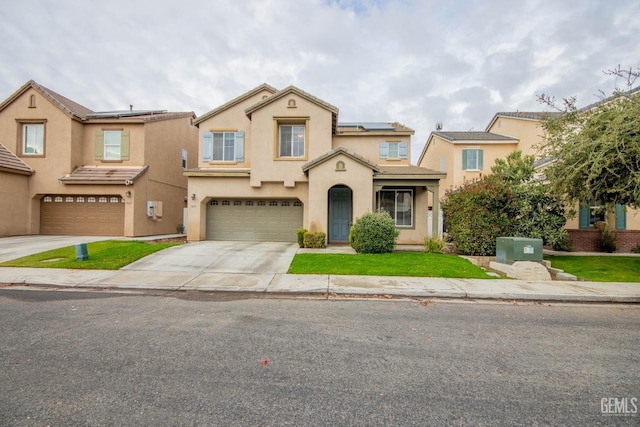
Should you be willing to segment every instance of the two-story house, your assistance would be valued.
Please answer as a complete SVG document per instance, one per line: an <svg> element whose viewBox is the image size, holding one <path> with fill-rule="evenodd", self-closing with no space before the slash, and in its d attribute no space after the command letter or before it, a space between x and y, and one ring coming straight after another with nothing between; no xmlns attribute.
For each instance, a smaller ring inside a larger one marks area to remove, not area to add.
<svg viewBox="0 0 640 427"><path fill-rule="evenodd" d="M188 178L189 196L187 238L191 241L210 239L217 240L294 241L299 227L327 233L328 243L344 243L348 241L350 225L364 213L384 209L393 217L400 232L398 244L421 244L430 227L438 231L439 181L445 174L409 164L412 129L397 123L338 123L338 108L292 85L280 91L267 84L263 84L197 118L194 123L199 127L200 144L197 168L184 171ZM430 208L434 214L429 225L428 220Z"/></svg>
<svg viewBox="0 0 640 427"><path fill-rule="evenodd" d="M162 110L134 110L95 112L33 81L29 81L0 104L0 202L4 208L0 214L0 235L40 234L138 236L174 233L183 226L187 195L187 181L182 171L196 165L197 129L193 124L194 112L169 112Z"/></svg>
<svg viewBox="0 0 640 427"><path fill-rule="evenodd" d="M500 112L495 114L484 132L435 131L431 133L418 161L418 166L436 169L447 174L443 182L442 197L447 189L458 187L485 174L489 173L497 158L504 158L515 150L520 150L523 154L536 156L536 166L541 173L549 160L539 158L538 148L544 141L544 130L541 125L546 115L560 114L555 112ZM587 206L576 206L577 215L568 219L565 227L575 249L585 251L597 251L597 242L602 233L594 226L597 222L605 220L605 215L595 201ZM618 238L618 251L627 252L638 243L640 236L640 213L631 209L617 206L615 212L608 215L607 222ZM587 111L591 106L582 109Z"/></svg>

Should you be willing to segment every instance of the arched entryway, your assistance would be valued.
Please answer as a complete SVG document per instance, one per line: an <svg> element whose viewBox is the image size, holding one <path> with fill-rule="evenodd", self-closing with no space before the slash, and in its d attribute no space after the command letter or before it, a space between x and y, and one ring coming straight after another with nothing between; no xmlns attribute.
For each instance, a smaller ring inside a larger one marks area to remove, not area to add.
<svg viewBox="0 0 640 427"><path fill-rule="evenodd" d="M343 186L334 186L329 191L328 196L329 200L328 204L329 208L328 216L329 220L328 229L328 243L347 243L352 219L352 191L349 187Z"/></svg>

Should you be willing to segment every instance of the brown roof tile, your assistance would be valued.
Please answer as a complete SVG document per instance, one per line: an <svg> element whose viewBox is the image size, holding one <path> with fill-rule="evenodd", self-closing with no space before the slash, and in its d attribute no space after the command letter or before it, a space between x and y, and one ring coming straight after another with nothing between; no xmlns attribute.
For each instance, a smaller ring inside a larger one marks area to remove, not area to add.
<svg viewBox="0 0 640 427"><path fill-rule="evenodd" d="M148 165L138 167L125 167L83 166L78 168L71 173L58 179L65 184L127 184L128 180L131 184L148 170Z"/></svg>
<svg viewBox="0 0 640 427"><path fill-rule="evenodd" d="M19 174L28 175L33 175L35 171L31 168L15 155L7 149L4 145L0 144L0 170Z"/></svg>

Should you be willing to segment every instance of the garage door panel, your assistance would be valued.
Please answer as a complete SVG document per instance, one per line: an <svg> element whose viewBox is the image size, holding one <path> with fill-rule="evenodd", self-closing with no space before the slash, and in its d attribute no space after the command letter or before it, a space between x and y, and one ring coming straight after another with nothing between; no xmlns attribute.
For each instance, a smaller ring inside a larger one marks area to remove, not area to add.
<svg viewBox="0 0 640 427"><path fill-rule="evenodd" d="M299 201L289 200L230 200L214 199L207 205L207 239L212 240L270 241L277 241L296 242L296 237L295 231L302 226L303 216L303 207Z"/></svg>
<svg viewBox="0 0 640 427"><path fill-rule="evenodd" d="M124 235L124 205L120 196L65 196L59 195L57 196L45 196L41 202L41 234L58 235L107 235L120 236Z"/></svg>

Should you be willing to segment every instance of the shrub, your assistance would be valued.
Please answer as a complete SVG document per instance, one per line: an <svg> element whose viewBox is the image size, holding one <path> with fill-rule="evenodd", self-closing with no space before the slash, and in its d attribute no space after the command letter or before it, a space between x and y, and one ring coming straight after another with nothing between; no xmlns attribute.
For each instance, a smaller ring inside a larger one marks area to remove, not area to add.
<svg viewBox="0 0 640 427"><path fill-rule="evenodd" d="M326 237L326 233L322 232L305 232L303 238L303 242L304 248L312 248L317 249L325 247Z"/></svg>
<svg viewBox="0 0 640 427"><path fill-rule="evenodd" d="M304 246L304 236L308 231L306 228L302 227L296 230L297 237L297 242L300 248L303 248Z"/></svg>
<svg viewBox="0 0 640 427"><path fill-rule="evenodd" d="M352 247L359 253L388 253L394 251L396 240L400 233L396 227L395 222L388 212L383 211L366 213L356 220L355 224L350 228L349 241Z"/></svg>
<svg viewBox="0 0 640 427"><path fill-rule="evenodd" d="M446 246L446 242L442 239L435 237L426 237L424 240L425 250L426 252L435 253L442 253Z"/></svg>
<svg viewBox="0 0 640 427"><path fill-rule="evenodd" d="M599 241L599 248L601 252L611 253L615 252L617 248L616 237L606 228L602 231L602 235Z"/></svg>

